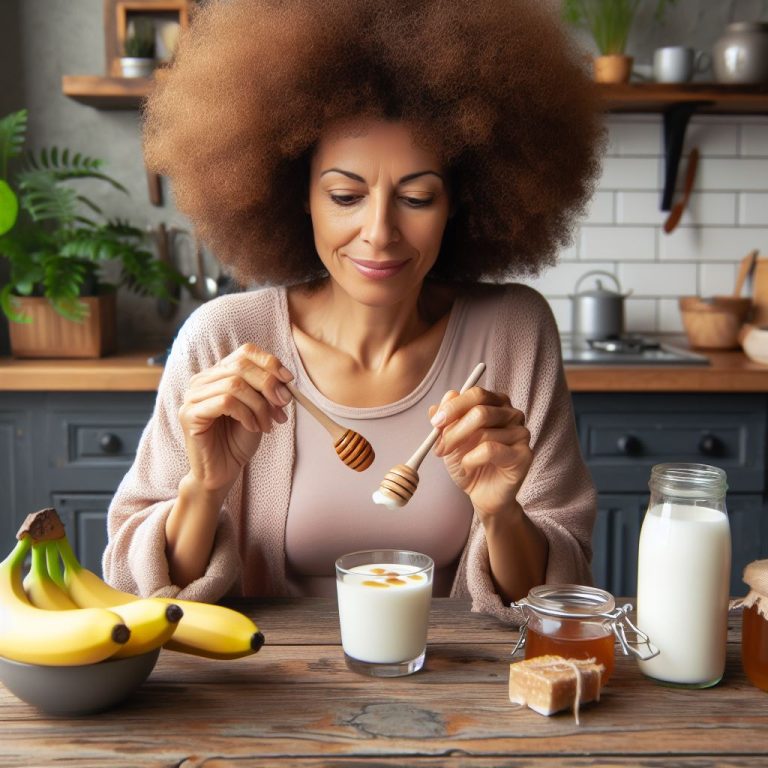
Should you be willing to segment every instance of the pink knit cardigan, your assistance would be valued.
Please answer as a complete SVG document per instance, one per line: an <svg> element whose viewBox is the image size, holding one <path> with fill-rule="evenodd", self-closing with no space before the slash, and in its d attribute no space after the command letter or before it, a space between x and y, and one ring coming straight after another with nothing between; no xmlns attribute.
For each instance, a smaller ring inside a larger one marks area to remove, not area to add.
<svg viewBox="0 0 768 768"><path fill-rule="evenodd" d="M109 541L103 559L104 577L114 586L137 594L214 601L226 596L279 596L288 594L285 561L285 531L295 451L295 404L287 407L288 422L263 435L260 447L231 490L220 513L212 555L205 575L181 589L171 583L165 549L164 524L175 500L180 479L188 472L188 462L177 414L191 375L212 365L245 342L252 342L285 360L290 359L290 329L284 321L286 309L284 288L267 289L219 297L196 310L179 332L162 377L153 414L141 438L135 462L119 486L108 511ZM591 536L596 506L595 492L580 453L570 399L562 368L558 332L548 304L537 292L519 284L483 287L470 301L496 301L495 325L489 329L496 353L487 362L485 388L510 394L511 402L525 413L535 459L517 498L530 519L544 532L549 544L547 583L590 583ZM483 528L475 514L453 583L452 597L471 597L473 610L492 613L513 623L517 617L495 592Z"/></svg>

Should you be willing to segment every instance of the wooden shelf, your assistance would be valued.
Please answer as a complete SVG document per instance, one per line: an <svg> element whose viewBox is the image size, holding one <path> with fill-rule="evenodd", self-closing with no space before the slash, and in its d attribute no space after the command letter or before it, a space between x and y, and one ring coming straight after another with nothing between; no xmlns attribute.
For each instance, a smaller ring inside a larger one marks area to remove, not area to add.
<svg viewBox="0 0 768 768"><path fill-rule="evenodd" d="M724 114L768 114L768 86L733 86L709 83L691 83L683 85L671 85L651 83L633 84L605 85L600 86L609 112L624 113L646 113L663 112L672 107L682 104L697 104L697 111Z"/></svg>
<svg viewBox="0 0 768 768"><path fill-rule="evenodd" d="M723 114L768 114L768 86L731 86L707 83L698 83L682 85L649 84L601 85L607 111L617 113L646 113L663 112L670 107L683 103L698 104L698 111ZM131 109L139 107L143 99L149 95L153 82L153 78L129 78L83 75L63 75L62 88L64 95L90 106L101 109Z"/></svg>
<svg viewBox="0 0 768 768"><path fill-rule="evenodd" d="M135 109L139 108L152 89L153 79L149 78L132 78L79 75L63 75L62 80L62 90L64 95L80 103L99 109Z"/></svg>

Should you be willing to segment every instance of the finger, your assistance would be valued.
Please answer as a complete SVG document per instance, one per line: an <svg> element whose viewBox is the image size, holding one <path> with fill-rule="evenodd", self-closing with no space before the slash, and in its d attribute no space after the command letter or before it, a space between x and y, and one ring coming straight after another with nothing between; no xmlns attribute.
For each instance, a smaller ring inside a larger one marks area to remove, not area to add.
<svg viewBox="0 0 768 768"><path fill-rule="evenodd" d="M251 387L244 379L237 377L231 377L211 382L187 393L183 410L180 414L187 424L192 419L197 418L214 419L223 415L234 416L234 412L241 413L239 403L251 413L250 417L237 418L252 431L270 431L274 416L275 408L258 392ZM211 403L217 404L220 410L216 412L211 410Z"/></svg>
<svg viewBox="0 0 768 768"><path fill-rule="evenodd" d="M240 377L261 394L274 406L283 406L290 402L291 394L280 379L276 377L273 373L262 368L246 356L241 355L232 359L227 363L222 365L222 369L229 372L231 377Z"/></svg>
<svg viewBox="0 0 768 768"><path fill-rule="evenodd" d="M441 400L439 405L433 405L429 406L428 413L428 417L431 419L439 407L445 402L459 395L458 391L450 390L444 394Z"/></svg>
<svg viewBox="0 0 768 768"><path fill-rule="evenodd" d="M282 363L278 358L262 349L255 344L251 343L246 343L238 348L220 361L224 365L230 365L244 359L264 370L269 372L277 378L284 382L292 381L294 376Z"/></svg>
<svg viewBox="0 0 768 768"><path fill-rule="evenodd" d="M431 419L432 426L443 427L460 418L473 407L482 404L502 406L504 405L511 406L508 396L498 393L492 392L476 386L450 399L442 401L438 410Z"/></svg>
<svg viewBox="0 0 768 768"><path fill-rule="evenodd" d="M518 425L522 424L522 414L514 408L483 404L474 406L457 420L443 427L443 433L448 441L458 444L464 441L472 434L485 429Z"/></svg>
<svg viewBox="0 0 768 768"><path fill-rule="evenodd" d="M442 456L458 451L465 454L470 452L478 445L484 442L497 442L505 445L512 446L519 443L527 447L530 443L530 433L526 428L518 425L513 425L500 428L489 428L479 429L469 433L459 440L452 430L444 432L435 447L435 455Z"/></svg>
<svg viewBox="0 0 768 768"><path fill-rule="evenodd" d="M530 448L521 442L517 442L512 445L508 445L496 442L482 442L471 451L464 455L461 461L462 468L469 473L478 469L492 465L508 471L513 471L524 477L527 473L532 461L533 454Z"/></svg>

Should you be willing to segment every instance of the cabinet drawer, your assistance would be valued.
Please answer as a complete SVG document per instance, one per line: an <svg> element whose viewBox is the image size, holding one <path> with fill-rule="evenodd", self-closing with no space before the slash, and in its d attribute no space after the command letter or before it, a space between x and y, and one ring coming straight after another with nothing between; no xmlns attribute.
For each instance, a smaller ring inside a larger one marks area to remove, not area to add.
<svg viewBox="0 0 768 768"><path fill-rule="evenodd" d="M693 395L617 396L575 397L577 425L582 451L597 486L603 492L642 491L646 489L652 465L666 462L696 462L716 465L726 470L730 490L762 491L765 486L765 451L766 417L762 398L750 396Z"/></svg>
<svg viewBox="0 0 768 768"><path fill-rule="evenodd" d="M47 461L50 485L60 490L101 491L114 490L133 462L140 439L151 413L151 404L144 399L128 399L124 397L118 401L97 400L87 406L81 399L74 408L64 400L48 410L46 428L48 452Z"/></svg>

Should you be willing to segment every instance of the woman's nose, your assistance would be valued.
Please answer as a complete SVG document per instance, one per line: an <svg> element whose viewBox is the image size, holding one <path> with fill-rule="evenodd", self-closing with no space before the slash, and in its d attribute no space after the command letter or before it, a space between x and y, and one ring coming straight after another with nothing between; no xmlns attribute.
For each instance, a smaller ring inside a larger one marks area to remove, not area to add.
<svg viewBox="0 0 768 768"><path fill-rule="evenodd" d="M372 195L369 200L362 232L362 238L374 248L379 250L398 240L400 236L397 227L395 212L390 201L382 197Z"/></svg>

